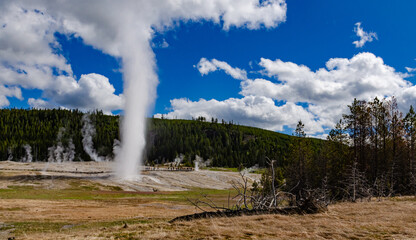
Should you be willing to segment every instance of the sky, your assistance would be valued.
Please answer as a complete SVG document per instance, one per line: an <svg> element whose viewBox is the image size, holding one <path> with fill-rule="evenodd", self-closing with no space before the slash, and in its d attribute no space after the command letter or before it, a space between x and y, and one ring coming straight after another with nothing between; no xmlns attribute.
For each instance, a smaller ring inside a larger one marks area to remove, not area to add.
<svg viewBox="0 0 416 240"><path fill-rule="evenodd" d="M203 116L209 119L214 118L291 134L299 120L304 121L306 134L323 138L347 110L354 98L369 100L375 97L384 98L397 97L401 111L406 112L411 104L415 105L416 95L416 14L416 1L369 0L365 1L302 0L236 1L231 0L195 2L185 0L173 1L122 1L127 7L118 11L109 0L90 9L82 6L81 1L74 1L71 7L64 8L44 1L18 1L0 1L0 108L77 108L85 111L100 109L109 114L124 114L125 102L141 101L140 97L127 100L125 70L129 49L140 52L140 46L150 45L151 50L142 52L151 63L157 77L150 88L138 79L138 89L141 85L152 100L147 101L147 116L187 119ZM154 16L138 13L130 18L127 9L132 4L139 9L151 9ZM141 62L133 61L131 68L138 68L132 79L140 78ZM120 33L113 29L131 25L129 21L134 21L137 27L127 28ZM145 44L138 40L142 33Z"/></svg>

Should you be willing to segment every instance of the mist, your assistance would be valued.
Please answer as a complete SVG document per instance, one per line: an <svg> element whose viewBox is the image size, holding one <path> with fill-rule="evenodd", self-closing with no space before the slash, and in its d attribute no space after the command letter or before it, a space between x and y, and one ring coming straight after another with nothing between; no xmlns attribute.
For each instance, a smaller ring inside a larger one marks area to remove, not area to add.
<svg viewBox="0 0 416 240"><path fill-rule="evenodd" d="M32 151L32 149L30 145L29 144L24 144L26 145L23 145L24 150L25 148L25 155L22 159L22 162L32 162L33 159L31 151Z"/></svg>
<svg viewBox="0 0 416 240"><path fill-rule="evenodd" d="M199 171L201 169L199 168L204 168L211 165L212 164L212 160L211 159L207 159L205 162L203 158L197 155L195 155L194 165L195 171Z"/></svg>
<svg viewBox="0 0 416 240"><path fill-rule="evenodd" d="M106 160L102 157L100 157L94 148L93 144L93 140L92 140L96 133L96 130L94 126L91 122L90 115L88 114L84 114L82 118L82 130L81 128L82 136L82 142L84 151L89 155L92 160L98 162Z"/></svg>
<svg viewBox="0 0 416 240"><path fill-rule="evenodd" d="M71 138L68 141L67 147L62 143L64 131L65 133L66 129L61 127L59 130L57 137L57 143L54 145L48 148L48 162L55 162L59 163L66 162L70 162L74 160L75 154L75 146Z"/></svg>

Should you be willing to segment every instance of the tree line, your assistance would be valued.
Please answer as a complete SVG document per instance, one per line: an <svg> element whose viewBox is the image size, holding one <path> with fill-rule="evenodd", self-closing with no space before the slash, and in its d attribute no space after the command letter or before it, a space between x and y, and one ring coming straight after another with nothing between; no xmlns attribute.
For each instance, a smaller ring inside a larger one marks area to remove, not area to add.
<svg viewBox="0 0 416 240"><path fill-rule="evenodd" d="M344 115L329 134L325 143L314 149L305 139L302 122L298 123L295 134L298 138L290 151L289 163L286 168L282 170L284 173L281 178L274 181L286 181L286 188L289 189L300 197L306 189L320 189L326 192L327 196L336 199L349 199L353 201L362 198L374 196L380 197L404 194L416 194L416 164L415 160L416 116L413 105L405 115L399 111L396 99L394 97L388 100L375 98L371 101L366 101L354 99L351 105L348 105L349 113Z"/></svg>
<svg viewBox="0 0 416 240"><path fill-rule="evenodd" d="M266 166L266 157L277 159L281 167L287 164L290 146L294 143L295 137L283 134L256 128L237 125L232 122L220 121L216 119L207 120L202 117L192 120L148 119L147 145L144 157L148 165L161 164L174 161L176 157L183 155L183 163L188 166L192 166L197 156L210 161L212 166L225 167L238 167L242 165L249 167L258 164L260 168ZM30 110L18 109L0 109L0 160L11 159L15 161L20 161L25 158L26 152L25 146L30 146L34 161L48 161L48 155L51 147L59 145L65 148L73 144L74 154L74 161L87 161L91 160L83 148L82 138L83 115L88 114L92 124L95 128L95 133L92 138L94 148L100 156L114 157L113 149L120 138L119 128L120 116L108 116L99 111L86 113L76 110L52 109L42 110L34 109ZM322 140L308 139L314 145L319 145Z"/></svg>
<svg viewBox="0 0 416 240"><path fill-rule="evenodd" d="M0 160L8 160L20 161L25 158L27 154L26 149L29 145L33 161L48 161L50 149L54 146L59 146L63 148L74 148L74 161L89 161L91 157L84 151L82 140L82 131L83 124L82 117L85 113L78 110L72 110L56 109L42 110L34 109L30 110L18 109L0 109ZM112 155L114 140L118 139L119 133L119 117L105 115L102 111L97 111L88 113L92 123L95 127L96 131L93 137L94 146L99 155L105 156Z"/></svg>

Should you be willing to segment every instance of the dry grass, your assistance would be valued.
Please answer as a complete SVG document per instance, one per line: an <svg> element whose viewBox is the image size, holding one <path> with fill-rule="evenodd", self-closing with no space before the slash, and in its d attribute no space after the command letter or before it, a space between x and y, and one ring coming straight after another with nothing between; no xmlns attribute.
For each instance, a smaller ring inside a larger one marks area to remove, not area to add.
<svg viewBox="0 0 416 240"><path fill-rule="evenodd" d="M0 171L0 239L6 239L13 236L17 239L416 239L416 197L404 197L384 200L380 202L340 203L330 206L326 213L311 215L297 215L287 216L277 215L245 216L241 217L204 219L187 222L168 223L168 220L181 215L195 213L196 209L186 202L186 198L194 198L200 196L201 188L183 192L158 192L154 193L124 192L110 181L106 182L99 178L79 178L56 176L39 178L36 171ZM226 204L228 197L228 190L202 190L219 204ZM227 174L236 174L231 172L219 174L220 180ZM129 227L123 228L125 222Z"/></svg>
<svg viewBox="0 0 416 240"><path fill-rule="evenodd" d="M330 206L328 212L314 215L295 215L291 216L273 215L249 216L230 218L218 218L197 220L188 222L180 222L172 224L167 223L168 218L156 218L145 220L129 220L127 228L123 228L123 221L113 222L89 222L67 229L58 229L54 232L30 232L21 234L19 238L32 239L416 239L416 199L410 197L377 202L341 203Z"/></svg>

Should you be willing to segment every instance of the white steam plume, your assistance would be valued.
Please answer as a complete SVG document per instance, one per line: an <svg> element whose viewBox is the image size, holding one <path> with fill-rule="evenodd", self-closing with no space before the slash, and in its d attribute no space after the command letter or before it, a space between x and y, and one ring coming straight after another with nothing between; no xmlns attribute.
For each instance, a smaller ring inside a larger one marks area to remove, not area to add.
<svg viewBox="0 0 416 240"><path fill-rule="evenodd" d="M31 153L32 149L30 145L29 144L25 144L23 147L25 150L25 155L22 159L22 162L32 162L33 158Z"/></svg>
<svg viewBox="0 0 416 240"><path fill-rule="evenodd" d="M180 22L206 20L222 25L225 31L233 27L241 27L249 29L272 28L285 21L286 17L286 5L285 0L204 0L200 1L190 0L122 0L118 1L108 0L62 0L58 1L42 0L18 0L14 1L0 1L0 17L3 9L8 9L7 5L19 5L21 9L41 11L44 16L50 17L54 20L47 32L53 32L57 31L68 35L82 38L84 43L91 45L95 48L122 60L124 84L124 94L126 101L121 128L121 150L117 157L117 173L120 178L134 178L139 175L138 166L142 164L142 156L145 143L146 117L154 102L158 80L155 71L155 57L151 47L151 40L155 31L165 31Z"/></svg>
<svg viewBox="0 0 416 240"><path fill-rule="evenodd" d="M84 114L82 118L82 125L83 125L81 130L83 139L82 138L83 147L84 151L89 155L91 159L97 162L100 162L105 160L104 158L99 156L97 152L95 150L93 144L93 138L96 133L96 130L94 126L91 122L90 115L88 114Z"/></svg>
<svg viewBox="0 0 416 240"><path fill-rule="evenodd" d="M13 159L13 152L11 148L9 146L8 151L8 157L7 161L12 161Z"/></svg>
<svg viewBox="0 0 416 240"><path fill-rule="evenodd" d="M120 145L121 147L121 143L118 139L114 139L113 146L113 153L116 157L119 153L120 154L121 149Z"/></svg>
<svg viewBox="0 0 416 240"><path fill-rule="evenodd" d="M194 163L195 167L195 171L200 171L198 170L202 167L206 167L211 165L212 161L211 159L207 159L205 162L203 158L197 155L195 157Z"/></svg>
<svg viewBox="0 0 416 240"><path fill-rule="evenodd" d="M260 169L258 164L255 164L254 166L247 168L245 168L242 170L241 171L245 176L246 174L254 172Z"/></svg>
<svg viewBox="0 0 416 240"><path fill-rule="evenodd" d="M57 162L59 163L64 162L73 161L73 160L75 156L75 147L73 143L72 139L69 139L68 146L65 147L62 143L62 137L63 133L65 130L65 128L60 128L57 137L57 144L53 146L48 148L48 162Z"/></svg>
<svg viewBox="0 0 416 240"><path fill-rule="evenodd" d="M184 156L185 155L181 154L174 159L173 167L179 167L182 162L184 158Z"/></svg>
<svg viewBox="0 0 416 240"><path fill-rule="evenodd" d="M195 171L199 171L199 162L198 161L194 161L194 167Z"/></svg>
<svg viewBox="0 0 416 240"><path fill-rule="evenodd" d="M155 93L158 81L154 69L154 55L149 45L143 43L133 49L125 49L126 53L123 59L123 70L125 81L124 85L126 99L125 112L121 126L121 148L119 153L116 157L117 163L117 175L122 178L131 179L139 176L138 167L142 164L143 150L145 146L146 118L150 105L154 103ZM140 38L134 38L130 41L140 42ZM133 42L125 45L128 46L134 45Z"/></svg>

